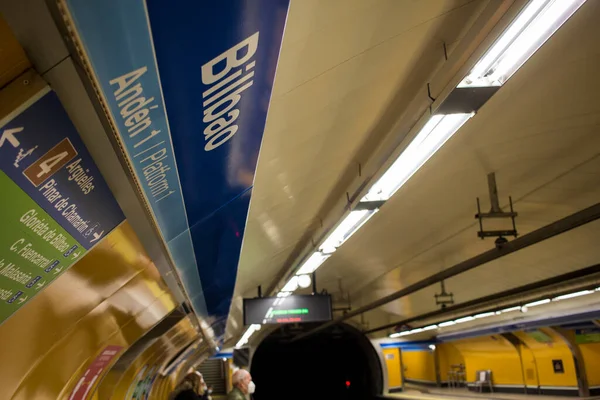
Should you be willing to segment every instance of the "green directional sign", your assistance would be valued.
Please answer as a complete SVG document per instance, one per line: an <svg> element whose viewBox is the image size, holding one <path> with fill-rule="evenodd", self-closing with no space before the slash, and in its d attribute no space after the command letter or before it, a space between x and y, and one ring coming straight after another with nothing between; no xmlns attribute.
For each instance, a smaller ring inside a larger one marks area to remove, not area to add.
<svg viewBox="0 0 600 400"><path fill-rule="evenodd" d="M94 246L99 243L117 226L124 220L124 216L108 187L59 100L57 95L47 87L31 93L19 86L18 90L25 90L24 94L30 94L28 101L11 110L1 110L11 113L0 116L0 273L0 324L59 276ZM0 94L0 102L10 95L4 89Z"/></svg>
<svg viewBox="0 0 600 400"><path fill-rule="evenodd" d="M532 330L530 331L526 331L526 334L532 338L533 339L540 343L551 343L553 342L552 338L543 332L539 330Z"/></svg>
<svg viewBox="0 0 600 400"><path fill-rule="evenodd" d="M579 344L600 343L600 328L589 328L585 329L578 329L575 331L576 337L576 343Z"/></svg>
<svg viewBox="0 0 600 400"><path fill-rule="evenodd" d="M0 324L85 254L85 249L18 186L4 172L0 171L0 195L2 199L2 207L0 207L0 220L2 224L0 231Z"/></svg>

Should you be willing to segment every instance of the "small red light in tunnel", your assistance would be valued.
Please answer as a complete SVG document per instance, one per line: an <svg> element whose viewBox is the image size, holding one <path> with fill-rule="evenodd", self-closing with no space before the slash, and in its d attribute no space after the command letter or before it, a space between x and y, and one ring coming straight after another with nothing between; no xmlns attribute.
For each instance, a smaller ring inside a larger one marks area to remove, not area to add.
<svg viewBox="0 0 600 400"><path fill-rule="evenodd" d="M239 238L240 237L240 233L241 232L237 231L235 232L235 236Z"/></svg>
<svg viewBox="0 0 600 400"><path fill-rule="evenodd" d="M349 388L351 384L351 383L348 379L345 383L347 388Z"/></svg>

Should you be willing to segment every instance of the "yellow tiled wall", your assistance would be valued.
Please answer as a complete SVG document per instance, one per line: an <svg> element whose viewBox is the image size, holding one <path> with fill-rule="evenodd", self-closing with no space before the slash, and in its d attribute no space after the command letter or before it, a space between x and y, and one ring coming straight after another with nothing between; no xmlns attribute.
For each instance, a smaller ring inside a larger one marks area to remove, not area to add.
<svg viewBox="0 0 600 400"><path fill-rule="evenodd" d="M563 387L578 387L573 356L571 351L563 339L550 330L546 329L539 329L553 340L549 343L540 343L524 332L517 332L514 334L528 346L531 350L535 359L540 386ZM553 360L562 360L564 367L564 373L555 373L553 366Z"/></svg>
<svg viewBox="0 0 600 400"><path fill-rule="evenodd" d="M409 380L422 381L434 383L436 382L435 364L434 354L431 350L408 351L402 350L402 363L404 370L405 379Z"/></svg>
<svg viewBox="0 0 600 400"><path fill-rule="evenodd" d="M452 343L462 355L465 361L466 373L466 378L469 383L475 381L477 370L492 370L492 375L493 383L497 385L523 385L523 376L521 362L519 355L515 347L502 336L486 336L482 337L459 340Z"/></svg>
<svg viewBox="0 0 600 400"><path fill-rule="evenodd" d="M387 372L388 382L388 388L398 388L402 386L401 363L400 356L400 352L399 348L387 348L383 350L383 355L385 360Z"/></svg>

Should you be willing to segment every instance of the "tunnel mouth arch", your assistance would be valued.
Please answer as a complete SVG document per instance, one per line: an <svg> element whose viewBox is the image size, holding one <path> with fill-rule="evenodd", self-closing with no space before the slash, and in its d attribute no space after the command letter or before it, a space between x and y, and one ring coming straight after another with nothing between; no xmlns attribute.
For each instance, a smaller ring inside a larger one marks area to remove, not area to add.
<svg viewBox="0 0 600 400"><path fill-rule="evenodd" d="M252 356L250 370L257 389L253 397L257 400L266 400L286 398L286 400L305 399L320 399L361 400L370 399L382 394L384 385L382 367L378 354L368 338L361 332L350 325L342 323L315 334L294 342L289 341L295 336L314 328L319 324L284 325L275 329L262 340Z"/></svg>

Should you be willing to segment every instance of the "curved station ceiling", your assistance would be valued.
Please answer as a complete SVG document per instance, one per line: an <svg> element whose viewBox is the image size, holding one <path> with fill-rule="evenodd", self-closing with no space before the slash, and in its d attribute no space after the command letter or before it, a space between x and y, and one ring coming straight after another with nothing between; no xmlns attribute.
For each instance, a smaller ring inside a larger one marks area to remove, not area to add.
<svg viewBox="0 0 600 400"><path fill-rule="evenodd" d="M241 326L241 298L256 296L258 286L278 292L355 205L407 145L429 106L440 107L435 100L456 73L460 80L509 25L525 2L447 1L409 2L385 1L375 8L371 2L354 2L343 9L325 1L305 1L291 5L258 168L229 324L233 336L246 329ZM509 196L518 215L515 220L519 237L597 203L600 165L598 128L600 104L597 98L600 82L595 72L600 62L597 20L600 3L586 2L545 44L514 73L464 125L341 246L317 268L317 288L332 293L336 306L359 308L494 248L494 238L478 238L477 198L484 212L489 211L488 174L494 172L501 209L509 211ZM459 304L595 265L599 254L593 242L600 224L593 222L445 280L445 288ZM434 295L442 292L439 282L373 309L350 320L365 331L438 310ZM510 220L485 222L496 229L512 226ZM516 317L508 314L495 317L495 322Z"/></svg>

